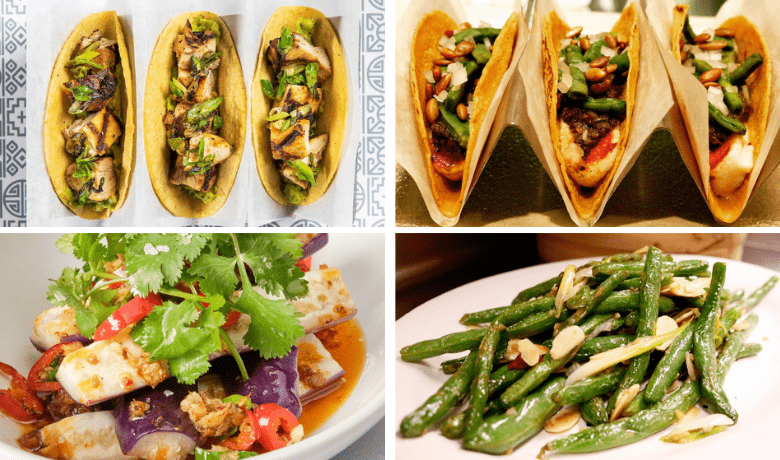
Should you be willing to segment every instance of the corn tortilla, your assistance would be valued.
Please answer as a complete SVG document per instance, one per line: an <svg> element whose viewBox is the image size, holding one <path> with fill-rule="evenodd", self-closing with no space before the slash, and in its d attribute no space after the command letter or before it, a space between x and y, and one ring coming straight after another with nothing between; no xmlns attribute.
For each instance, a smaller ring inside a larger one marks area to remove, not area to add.
<svg viewBox="0 0 780 460"><path fill-rule="evenodd" d="M144 97L144 140L148 170L154 190L161 204L176 217L201 218L213 215L224 205L234 184L241 160L246 130L246 121L247 100L241 65L229 28L219 16L211 12L203 11L180 14L168 23L157 40L149 66ZM232 155L217 166L217 197L209 203L205 203L187 193L182 186L172 184L168 178L175 158L167 143L166 128L163 121L166 111L166 98L170 93L169 82L176 62L172 47L175 39L184 29L187 21L201 17L218 22L221 34L216 50L223 53L218 70L217 93L224 98L218 110L224 120L218 134L232 146Z"/></svg>
<svg viewBox="0 0 780 460"><path fill-rule="evenodd" d="M595 188L585 188L573 181L567 172L563 154L563 148L560 136L561 127L557 111L558 59L562 39L570 28L553 10L544 17L543 40L543 67L551 134L555 153L562 172L562 177L573 206L580 217L585 220L591 219L599 209L618 169L628 141L636 95L636 86L638 78L640 54L640 36L638 24L638 15L634 3L626 7L611 32L622 34L629 38L627 50L631 64L629 68L624 95L626 102L626 117L618 126L620 133L619 141L616 146L616 158L613 166Z"/></svg>
<svg viewBox="0 0 780 460"><path fill-rule="evenodd" d="M338 169L345 135L349 93L345 61L339 36L325 15L315 8L286 6L278 8L267 22L261 37L261 45L252 85L251 117L252 123L252 136L258 174L266 191L273 200L282 205L291 206L284 195L282 185L283 179L272 156L270 145L270 130L266 118L274 102L264 95L261 85L262 80L274 81L272 67L265 57L270 41L278 37L285 25L294 31L296 20L300 18L316 19L317 23L312 33L312 45L325 49L329 57L333 74L322 84L323 96L323 108L317 119L317 134L328 133L328 143L319 165L320 171L315 177L316 185L310 188L306 198L300 205L308 205L322 197L329 187Z"/></svg>
<svg viewBox="0 0 780 460"><path fill-rule="evenodd" d="M472 113L469 122L469 138L466 151L464 175L460 183L450 181L436 172L432 164L431 131L426 122L424 111L426 102L425 93L427 82L423 72L432 69L434 60L441 57L438 47L439 40L447 30L455 30L459 25L443 11L435 10L423 16L418 24L412 41L411 74L410 78L416 118L419 133L418 140L425 157L426 166L433 196L442 214L448 217L454 217L459 214L467 192L466 188L471 170L472 157L477 146L478 135L501 81L509 66L513 53L519 26L517 14L512 14L501 29L500 33L493 44L492 56L483 69L481 76L473 97Z"/></svg>
<svg viewBox="0 0 780 460"><path fill-rule="evenodd" d="M60 199L73 213L82 218L92 220L108 218L113 212L121 208L127 197L135 162L135 112L134 75L132 49L128 44L123 28L115 11L106 11L89 15L78 24L66 41L55 62L51 75L44 118L44 152L47 169L54 191ZM65 65L72 58L80 43L82 37L90 35L95 30L99 30L103 37L117 41L119 60L123 75L123 84L120 88L121 106L125 122L121 139L122 160L120 169L117 173L117 202L114 208L97 212L89 206L71 206L66 197L70 191L65 179L65 170L76 160L65 149L65 140L61 132L71 125L76 117L67 112L70 105L63 84L74 79Z"/></svg>

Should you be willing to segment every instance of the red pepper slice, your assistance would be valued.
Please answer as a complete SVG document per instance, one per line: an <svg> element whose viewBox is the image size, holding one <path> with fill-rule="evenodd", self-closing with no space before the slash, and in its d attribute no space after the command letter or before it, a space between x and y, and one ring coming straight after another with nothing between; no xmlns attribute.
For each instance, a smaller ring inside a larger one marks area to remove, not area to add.
<svg viewBox="0 0 780 460"><path fill-rule="evenodd" d="M257 434L260 429L257 417L253 411L245 409L245 421L240 432L237 436L223 440L218 444L231 450L240 451L245 451L250 449L257 439Z"/></svg>
<svg viewBox="0 0 780 460"><path fill-rule="evenodd" d="M241 314L241 312L234 310L232 310L228 315L225 322L222 326L222 328L227 328L231 326L237 322Z"/></svg>
<svg viewBox="0 0 780 460"><path fill-rule="evenodd" d="M710 170L714 169L726 156L729 152L734 138L732 135L729 139L714 150L710 152L709 160L710 166Z"/></svg>
<svg viewBox="0 0 780 460"><path fill-rule="evenodd" d="M27 422L39 419L43 415L44 411L43 403L35 394L28 390L26 379L10 365L0 362L0 372L1 372L11 377L11 388L0 390L0 408L13 418L22 422Z"/></svg>
<svg viewBox="0 0 780 460"><path fill-rule="evenodd" d="M256 408L254 413L257 418L259 431L257 436L260 443L266 451L271 451L288 446L291 442L291 434L294 428L299 425L297 418L288 410L276 404L270 403L260 405Z"/></svg>
<svg viewBox="0 0 780 460"><path fill-rule="evenodd" d="M41 375L44 369L48 366L59 356L64 356L65 352L64 347L73 348L81 348L82 344L78 342L69 342L57 344L48 349L31 368L27 380L27 387L34 392L55 392L62 388L59 382L42 380Z"/></svg>
<svg viewBox="0 0 780 460"><path fill-rule="evenodd" d="M307 272L311 270L311 265L312 261L311 256L304 259L299 259L296 263L295 265L299 268L300 268L302 272Z"/></svg>
<svg viewBox="0 0 780 460"><path fill-rule="evenodd" d="M143 298L139 296L134 298L112 313L97 329L94 335L94 341L107 340L129 325L146 317L152 310L155 306L162 305L162 299L157 293L149 293L147 297Z"/></svg>
<svg viewBox="0 0 780 460"><path fill-rule="evenodd" d="M612 132L610 132L599 141L599 142L583 159L586 164L600 160L606 157L613 149L616 144L612 142Z"/></svg>

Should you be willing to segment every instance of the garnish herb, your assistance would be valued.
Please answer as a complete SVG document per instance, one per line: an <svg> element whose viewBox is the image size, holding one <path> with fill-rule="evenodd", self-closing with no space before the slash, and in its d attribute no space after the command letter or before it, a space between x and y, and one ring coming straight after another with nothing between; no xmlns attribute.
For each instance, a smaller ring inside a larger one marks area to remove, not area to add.
<svg viewBox="0 0 780 460"><path fill-rule="evenodd" d="M221 326L232 309L248 314L252 320L243 341L265 358L283 357L303 334L296 310L287 302L307 295L308 286L295 262L302 254L301 243L291 234L189 234L87 233L65 235L56 243L62 253L71 253L85 264L80 268L66 268L49 288L47 297L53 305L74 307L78 328L85 337L92 337L97 327L121 305L113 302L117 292L109 287L116 282L128 282L134 295L147 296L151 291L163 295L164 302L133 328L131 336L155 360L167 359L172 376L184 383L192 383L209 369L208 354L222 349L222 342L232 348L232 343ZM117 258L118 253L125 256L125 269L122 275L107 272L103 266ZM262 293L284 298L288 300L271 300ZM243 364L234 348L232 353L243 370Z"/></svg>
<svg viewBox="0 0 780 460"><path fill-rule="evenodd" d="M288 26L284 26L277 45L277 49L282 57L287 54L291 48L293 43L293 39L292 34Z"/></svg>

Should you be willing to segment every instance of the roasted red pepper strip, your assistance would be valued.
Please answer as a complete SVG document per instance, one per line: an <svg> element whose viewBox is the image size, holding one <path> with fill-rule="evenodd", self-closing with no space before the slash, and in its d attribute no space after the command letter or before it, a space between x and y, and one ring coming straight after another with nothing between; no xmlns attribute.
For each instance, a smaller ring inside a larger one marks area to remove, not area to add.
<svg viewBox="0 0 780 460"><path fill-rule="evenodd" d="M129 325L138 321L144 318L151 312L154 307L162 304L162 299L157 293L149 293L147 297L143 298L139 296L134 298L112 313L97 329L94 335L94 341L106 340L111 337Z"/></svg>
<svg viewBox="0 0 780 460"><path fill-rule="evenodd" d="M225 439L218 444L231 450L242 451L248 450L253 445L257 439L257 434L260 430L257 417L253 411L245 409L245 422L243 422L249 426L242 426L240 434L232 438Z"/></svg>
<svg viewBox="0 0 780 460"><path fill-rule="evenodd" d="M616 144L612 142L612 132L610 132L600 140L598 144L584 157L584 161L586 164L600 160L606 157L614 148Z"/></svg>
<svg viewBox="0 0 780 460"><path fill-rule="evenodd" d="M291 434L294 428L299 425L297 418L288 410L276 404L270 403L266 403L258 406L255 410L255 416L257 417L259 430L258 439L264 449L271 451L288 446L291 442Z"/></svg>
<svg viewBox="0 0 780 460"><path fill-rule="evenodd" d="M714 169L726 156L729 152L734 138L734 135L725 142L720 146L714 150L710 152L709 160L710 164L710 170Z"/></svg>
<svg viewBox="0 0 780 460"><path fill-rule="evenodd" d="M39 419L43 415L44 409L42 401L35 394L28 390L26 379L10 365L0 362L0 371L11 377L11 388L0 390L0 408L10 416L15 419L22 422L27 422Z"/></svg>
<svg viewBox="0 0 780 460"><path fill-rule="evenodd" d="M70 349L81 348L80 342L69 342L57 344L48 349L31 368L27 380L27 387L34 392L55 392L62 388L59 382L42 380L41 375L44 369L50 365L58 356L64 356L65 352L64 348L67 347Z"/></svg>

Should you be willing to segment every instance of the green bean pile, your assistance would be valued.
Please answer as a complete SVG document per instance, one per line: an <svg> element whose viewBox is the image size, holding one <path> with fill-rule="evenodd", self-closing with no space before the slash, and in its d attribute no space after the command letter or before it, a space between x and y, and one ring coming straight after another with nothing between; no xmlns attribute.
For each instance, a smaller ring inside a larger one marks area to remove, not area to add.
<svg viewBox="0 0 780 460"><path fill-rule="evenodd" d="M670 426L701 401L710 413L723 414L736 423L738 415L721 386L733 361L759 353L762 347L746 340L759 319L749 311L773 288L779 278L773 277L751 295L723 289L727 265L696 260L676 261L652 246L644 253L617 254L576 267L569 266L561 275L519 292L510 305L466 314L459 322L475 328L402 347L401 358L408 362L468 350L467 356L442 362L442 370L451 376L438 391L401 422L400 432L403 437L417 437L437 426L445 437L461 440L465 449L495 454L508 453L542 430L556 413L577 411L590 427L546 443L539 458L554 454L595 452L639 441ZM528 339L543 352L536 364L526 363L521 355L509 362L506 354L514 339ZM553 341L563 330L572 331L578 327L585 336L552 356ZM687 442L724 430L720 425L712 429L663 438L671 442ZM679 286L698 279L705 289L701 292L681 293ZM665 331L655 331L662 315L675 320ZM654 351L660 344L667 344L665 351Z"/></svg>

